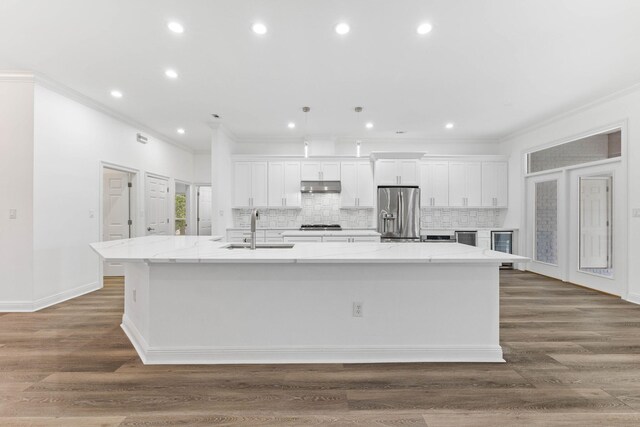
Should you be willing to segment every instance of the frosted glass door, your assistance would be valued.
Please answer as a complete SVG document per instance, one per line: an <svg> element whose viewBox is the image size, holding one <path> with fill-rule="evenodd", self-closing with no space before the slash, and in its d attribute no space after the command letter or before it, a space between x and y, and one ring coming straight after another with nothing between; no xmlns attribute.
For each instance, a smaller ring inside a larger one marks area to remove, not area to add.
<svg viewBox="0 0 640 427"><path fill-rule="evenodd" d="M558 183L555 179L551 181L537 182L535 185L535 241L534 260L548 264L558 265Z"/></svg>

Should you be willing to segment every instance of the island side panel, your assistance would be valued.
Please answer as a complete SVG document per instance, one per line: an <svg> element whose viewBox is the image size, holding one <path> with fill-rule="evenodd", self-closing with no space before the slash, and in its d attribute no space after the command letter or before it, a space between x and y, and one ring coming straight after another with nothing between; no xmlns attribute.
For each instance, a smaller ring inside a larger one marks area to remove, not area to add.
<svg viewBox="0 0 640 427"><path fill-rule="evenodd" d="M145 356L147 363L269 363L467 361L503 361L499 342L499 279L497 263L300 264L187 264L161 263L149 265L149 295L138 294L138 304L148 305L149 322L148 346ZM353 302L363 302L363 317L353 317Z"/></svg>
<svg viewBox="0 0 640 427"><path fill-rule="evenodd" d="M146 263L142 262L130 262L124 263L125 271L124 308L122 327L141 357L145 362L145 351L149 347L150 325L149 285L150 269Z"/></svg>

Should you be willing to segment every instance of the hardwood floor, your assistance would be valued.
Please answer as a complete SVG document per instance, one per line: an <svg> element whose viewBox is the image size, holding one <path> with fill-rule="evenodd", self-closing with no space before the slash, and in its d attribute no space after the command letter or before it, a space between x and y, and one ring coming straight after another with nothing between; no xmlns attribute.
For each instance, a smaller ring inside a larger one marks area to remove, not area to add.
<svg viewBox="0 0 640 427"><path fill-rule="evenodd" d="M123 309L122 284L112 278L101 290L35 313L0 313L0 425L33 426L158 426L163 425L290 426L322 424L376 426L587 426L640 425L640 307L612 297L533 274L507 271L501 273L501 337L507 364L424 364L143 366L119 326Z"/></svg>

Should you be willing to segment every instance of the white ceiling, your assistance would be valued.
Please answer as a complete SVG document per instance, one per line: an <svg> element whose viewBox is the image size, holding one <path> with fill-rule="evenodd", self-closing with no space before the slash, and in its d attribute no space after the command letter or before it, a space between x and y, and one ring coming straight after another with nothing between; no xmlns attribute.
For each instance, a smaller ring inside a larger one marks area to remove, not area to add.
<svg viewBox="0 0 640 427"><path fill-rule="evenodd" d="M304 134L303 104L311 107L306 133L333 137L355 136L397 139L396 130L406 130L406 138L497 138L565 110L629 86L640 80L640 0L627 0L245 0L0 0L0 69L33 70L143 124L173 140L199 150L208 149L210 113L218 113L229 130L241 139L263 138L269 140ZM178 20L185 25L185 33L177 36L166 28L169 20ZM268 33L260 38L250 30L252 23L259 20L268 25ZM338 36L332 28L343 19L352 26L348 36ZM425 37L416 35L416 26L425 20L433 24L433 31ZM164 69L175 68L181 76L173 82L164 77ZM108 94L113 87L122 90L124 97L118 101ZM352 108L358 105L365 107L358 119ZM453 130L443 129L448 120L457 123ZM299 125L292 131L285 126L291 119ZM371 131L363 127L367 120L376 124ZM188 133L179 137L177 127L184 127Z"/></svg>

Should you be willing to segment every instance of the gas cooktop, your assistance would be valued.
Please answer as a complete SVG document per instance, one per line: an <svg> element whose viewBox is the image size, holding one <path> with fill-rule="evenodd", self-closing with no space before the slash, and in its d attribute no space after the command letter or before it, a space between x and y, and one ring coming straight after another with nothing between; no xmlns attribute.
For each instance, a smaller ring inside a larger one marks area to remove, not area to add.
<svg viewBox="0 0 640 427"><path fill-rule="evenodd" d="M305 224L301 225L300 230L307 230L311 231L318 230L331 230L338 231L342 230L342 227L338 224Z"/></svg>

